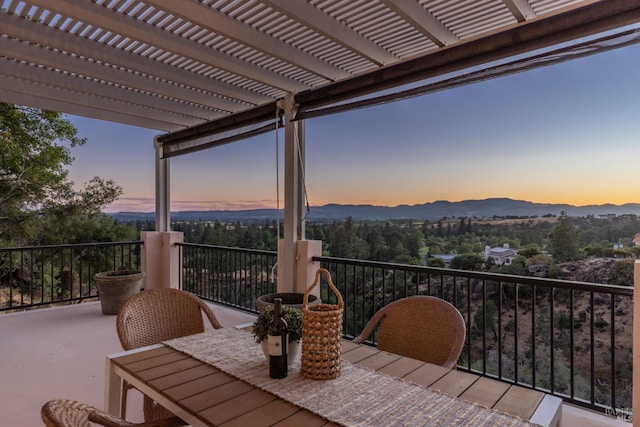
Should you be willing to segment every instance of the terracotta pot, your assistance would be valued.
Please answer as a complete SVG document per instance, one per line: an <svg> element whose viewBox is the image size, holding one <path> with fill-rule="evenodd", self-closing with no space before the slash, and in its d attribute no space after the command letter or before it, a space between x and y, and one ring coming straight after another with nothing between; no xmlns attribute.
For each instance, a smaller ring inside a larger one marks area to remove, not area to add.
<svg viewBox="0 0 640 427"><path fill-rule="evenodd" d="M116 315L125 301L130 297L140 291L142 281L144 277L145 273L137 270L121 270L115 271L100 272L94 275L94 279L97 285L99 298L100 300L103 314L108 315Z"/></svg>
<svg viewBox="0 0 640 427"><path fill-rule="evenodd" d="M287 306L293 308L302 309L303 303L304 293L273 293L271 294L266 294L261 296L256 299L256 307L260 313L261 312L274 305L274 298L282 298L282 306ZM308 302L309 306L318 304L322 301L314 295L309 295Z"/></svg>

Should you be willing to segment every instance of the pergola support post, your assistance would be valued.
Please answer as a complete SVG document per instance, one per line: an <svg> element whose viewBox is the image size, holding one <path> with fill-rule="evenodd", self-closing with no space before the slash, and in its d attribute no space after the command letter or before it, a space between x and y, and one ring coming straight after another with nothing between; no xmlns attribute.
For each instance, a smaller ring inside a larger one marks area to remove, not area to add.
<svg viewBox="0 0 640 427"><path fill-rule="evenodd" d="M180 249L178 243L184 242L184 233L172 231L142 231L140 234L143 242L141 254L142 269L145 273L143 284L143 289L164 288L179 288L181 275Z"/></svg>
<svg viewBox="0 0 640 427"><path fill-rule="evenodd" d="M297 108L293 101L293 95L288 95L284 100L284 112L285 118L284 133L285 137L284 144L284 232L282 241L279 245L278 268L278 281L277 286L278 292L294 292L297 274L297 242L304 239L304 222L302 218L304 202L304 186L302 170L304 166L304 127L302 121L298 122L293 121Z"/></svg>
<svg viewBox="0 0 640 427"><path fill-rule="evenodd" d="M155 211L155 230L161 232L170 231L170 166L168 158L163 158L162 145L157 139L154 140L155 156L155 190L156 194Z"/></svg>
<svg viewBox="0 0 640 427"><path fill-rule="evenodd" d="M286 97L284 101L285 117L285 147L284 160L285 164L284 191L285 196L284 205L284 235L278 246L278 279L277 288L278 292L295 293L304 293L315 277L315 273L320 263L312 261L312 257L322 254L322 241L311 241L305 240L305 152L305 132L303 120L293 121L298 108L293 101L293 95ZM315 287L312 294L320 297L320 287Z"/></svg>
<svg viewBox="0 0 640 427"><path fill-rule="evenodd" d="M640 408L640 304L634 304L633 323L632 367L632 383L633 387L632 394L632 409ZM640 260L636 260L634 264L634 293L640 292ZM632 417L633 427L640 427L640 416Z"/></svg>

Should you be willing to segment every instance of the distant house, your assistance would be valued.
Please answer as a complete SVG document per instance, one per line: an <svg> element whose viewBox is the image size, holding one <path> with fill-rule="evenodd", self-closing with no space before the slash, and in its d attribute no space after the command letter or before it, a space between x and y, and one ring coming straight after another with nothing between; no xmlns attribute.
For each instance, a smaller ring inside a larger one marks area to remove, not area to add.
<svg viewBox="0 0 640 427"><path fill-rule="evenodd" d="M503 247L496 247L492 248L489 246L485 246L484 257L484 261L486 262L490 259L492 259L496 265L502 266L503 265L510 265L517 254L517 250L509 248L509 244L504 244Z"/></svg>
<svg viewBox="0 0 640 427"><path fill-rule="evenodd" d="M633 242L636 246L640 246L640 233L636 233L634 237Z"/></svg>
<svg viewBox="0 0 640 427"><path fill-rule="evenodd" d="M610 213L608 214L599 214L598 217L600 219L614 219L618 216L616 214Z"/></svg>
<svg viewBox="0 0 640 427"><path fill-rule="evenodd" d="M456 254L434 254L433 257L436 258L442 259L445 263L445 268L450 268L450 265L453 258L455 258Z"/></svg>

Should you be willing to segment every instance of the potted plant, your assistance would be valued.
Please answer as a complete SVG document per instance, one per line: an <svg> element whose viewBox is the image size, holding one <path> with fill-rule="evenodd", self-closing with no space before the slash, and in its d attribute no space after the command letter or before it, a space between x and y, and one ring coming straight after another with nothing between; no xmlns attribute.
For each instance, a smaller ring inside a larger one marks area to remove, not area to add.
<svg viewBox="0 0 640 427"><path fill-rule="evenodd" d="M282 301L282 307L287 306L293 308L302 309L303 303L304 293L272 293L259 296L256 300L256 307L260 313L269 308L273 308L275 298L280 298ZM308 300L308 306L318 304L321 302L319 298L314 295L309 295Z"/></svg>
<svg viewBox="0 0 640 427"><path fill-rule="evenodd" d="M300 352L300 345L302 337L302 310L286 306L282 306L281 310L282 316L288 327L289 340L288 342L289 346L288 357L290 364ZM273 319L273 307L268 307L258 315L253 324L252 332L256 342L261 344L264 354L268 359L268 352L267 339L269 326Z"/></svg>
<svg viewBox="0 0 640 427"><path fill-rule="evenodd" d="M137 270L117 270L115 271L108 271L96 273L94 277L98 290L99 299L101 303L102 312L106 315L116 315L124 302L131 296L139 292L145 273Z"/></svg>

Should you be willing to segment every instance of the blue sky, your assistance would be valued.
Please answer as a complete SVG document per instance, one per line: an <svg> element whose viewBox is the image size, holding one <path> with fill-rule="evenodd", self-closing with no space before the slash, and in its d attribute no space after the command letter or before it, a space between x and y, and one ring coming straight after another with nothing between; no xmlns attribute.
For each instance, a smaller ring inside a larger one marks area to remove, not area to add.
<svg viewBox="0 0 640 427"><path fill-rule="evenodd" d="M612 203L640 203L638 184L640 172L640 44L547 67L408 100L306 121L307 153L306 184L310 205L323 205L328 203L385 205L418 204L440 200L454 201L495 197L506 197L542 203L568 203L578 205ZM171 210L248 209L276 206L276 142L282 155L283 137L274 133L171 159ZM78 186L95 176L113 180L124 189L124 195L108 211L154 211L154 160L153 139L157 131L71 116L71 120L88 143L72 150L75 160L70 169L71 178Z"/></svg>

